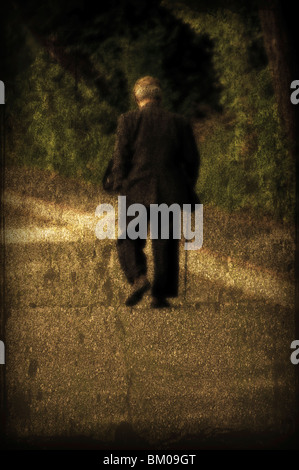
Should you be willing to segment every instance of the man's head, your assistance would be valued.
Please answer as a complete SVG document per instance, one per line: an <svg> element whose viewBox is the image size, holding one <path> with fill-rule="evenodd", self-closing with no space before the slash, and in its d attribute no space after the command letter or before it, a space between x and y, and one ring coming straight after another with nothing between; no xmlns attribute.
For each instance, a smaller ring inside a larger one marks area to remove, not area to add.
<svg viewBox="0 0 299 470"><path fill-rule="evenodd" d="M135 84L133 90L134 95L137 103L140 108L145 104L151 101L155 101L160 103L162 99L162 94L161 85L158 79L150 76L146 76L139 79Z"/></svg>

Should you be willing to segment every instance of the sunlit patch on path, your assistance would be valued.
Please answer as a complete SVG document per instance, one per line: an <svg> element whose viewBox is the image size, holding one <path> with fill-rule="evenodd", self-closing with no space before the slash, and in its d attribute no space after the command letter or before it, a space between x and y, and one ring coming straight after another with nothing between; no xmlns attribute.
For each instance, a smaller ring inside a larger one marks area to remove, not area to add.
<svg viewBox="0 0 299 470"><path fill-rule="evenodd" d="M42 242L53 243L57 242L80 241L80 235L78 232L67 229L68 228L51 226L51 227L42 228L40 227L33 227L6 229L6 235L5 240L6 244L19 243L38 243Z"/></svg>
<svg viewBox="0 0 299 470"><path fill-rule="evenodd" d="M19 228L13 228L7 227L5 234L5 242L9 244L16 243L36 243L40 242L55 243L95 239L95 227L98 219L94 214L76 210L67 206L49 202L29 196L24 197L13 191L8 191L5 195L5 203L9 206L23 210L27 214L46 220L47 226L43 227L32 226ZM245 265L239 260L231 258L226 259L220 256L215 252L202 248L201 250L188 252L188 271L211 281L220 282L225 286L232 287L242 290L246 294L265 299L286 307L294 307L294 284L289 280L279 278L275 272L270 270L264 270L260 267L252 265ZM99 243L105 243L104 239ZM114 214L110 214L113 219Z"/></svg>

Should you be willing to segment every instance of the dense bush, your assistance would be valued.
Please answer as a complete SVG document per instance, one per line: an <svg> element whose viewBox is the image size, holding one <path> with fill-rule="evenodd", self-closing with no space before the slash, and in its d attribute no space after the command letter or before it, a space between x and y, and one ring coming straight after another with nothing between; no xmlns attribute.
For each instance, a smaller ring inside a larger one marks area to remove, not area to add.
<svg viewBox="0 0 299 470"><path fill-rule="evenodd" d="M111 131L117 118L117 111L104 100L99 102L95 88L87 85L81 80L76 86L74 78L53 61L49 59L47 52L41 49L34 61L26 72L27 77L22 73L18 79L15 92L18 97L14 102L13 109L13 141L10 154L15 162L21 162L28 165L35 165L71 176L81 176L86 179L95 181L100 180L104 168L112 154L114 137Z"/></svg>
<svg viewBox="0 0 299 470"><path fill-rule="evenodd" d="M272 87L271 78L263 46L262 35L256 14L220 8L212 13L208 11L196 12L184 6L176 11L177 16L189 24L199 34L207 33L214 42L213 64L221 87L221 97L222 113L214 114L199 126L199 135L202 164L201 173L197 186L202 200L230 209L249 208L269 214L284 220L289 220L293 217L295 200L295 167L290 150L290 146L284 133Z"/></svg>
<svg viewBox="0 0 299 470"><path fill-rule="evenodd" d="M49 10L52 22L47 17L47 12L41 9L38 18L43 20L32 24L35 12L32 0L28 27L15 20L15 32L10 32L10 41L16 49L26 52L28 59L21 69L17 69L13 87L9 87L8 98L8 128L10 161L39 166L73 176L80 176L99 183L113 150L118 114L136 106L131 95L133 84L141 76L149 74L156 76L161 80L164 90L164 103L167 108L195 117L200 113L200 103L207 103L212 109L217 109L218 93L213 77L211 42L206 35L197 35L186 25L167 10L159 6L159 2L154 2L152 8L132 0L127 2L114 2L102 11L84 11L76 13L66 5L66 10L59 5ZM54 38L60 49L56 58L52 48L38 39L43 37ZM70 30L60 25L63 14L66 14ZM74 30L78 14L82 16L82 23ZM44 31L40 23L46 25ZM132 11L127 10L131 3Z"/></svg>

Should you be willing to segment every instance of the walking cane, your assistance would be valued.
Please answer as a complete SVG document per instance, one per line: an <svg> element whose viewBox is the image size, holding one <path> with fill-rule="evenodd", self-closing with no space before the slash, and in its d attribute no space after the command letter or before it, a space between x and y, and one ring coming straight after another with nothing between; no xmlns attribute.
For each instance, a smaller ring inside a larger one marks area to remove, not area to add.
<svg viewBox="0 0 299 470"><path fill-rule="evenodd" d="M188 250L185 249L185 259L184 276L184 300L186 300L187 284L187 268Z"/></svg>
<svg viewBox="0 0 299 470"><path fill-rule="evenodd" d="M185 247L185 242L184 244L185 253L185 257L184 276L184 300L186 300L187 286L187 277L188 271L187 273L188 268L187 264L188 260L188 251ZM186 227L185 236L189 236L189 217L187 217L186 223Z"/></svg>

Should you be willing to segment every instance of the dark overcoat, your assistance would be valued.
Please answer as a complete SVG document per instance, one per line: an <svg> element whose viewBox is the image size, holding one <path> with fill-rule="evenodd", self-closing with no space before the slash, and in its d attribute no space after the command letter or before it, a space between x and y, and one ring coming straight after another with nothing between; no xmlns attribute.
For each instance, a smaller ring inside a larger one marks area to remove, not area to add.
<svg viewBox="0 0 299 470"><path fill-rule="evenodd" d="M184 204L192 204L200 202L194 190L198 174L200 159L192 129L188 121L180 115L169 112L161 107L155 102L150 102L141 108L121 115L118 121L117 134L113 160L111 167L106 175L105 184L119 194L127 196L128 202L133 203L140 203L148 207L151 204L158 204L165 203L169 205L173 203Z"/></svg>

